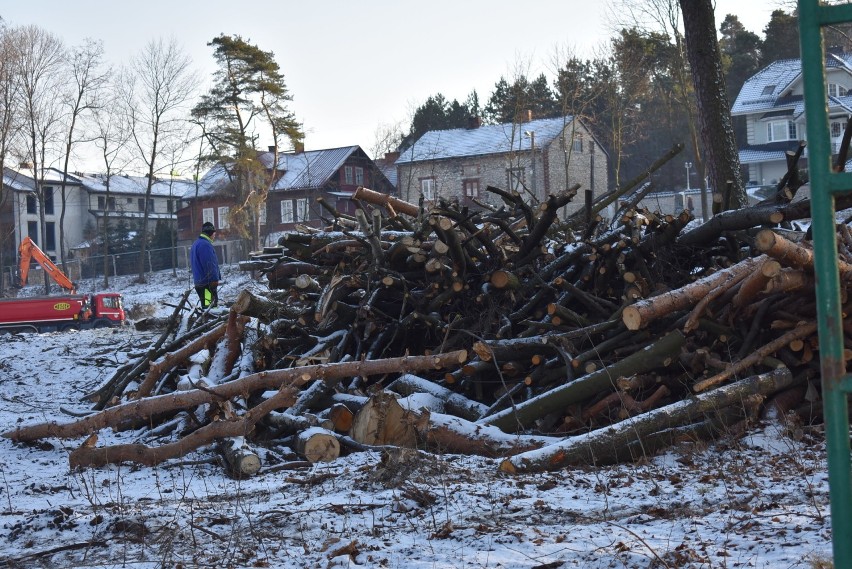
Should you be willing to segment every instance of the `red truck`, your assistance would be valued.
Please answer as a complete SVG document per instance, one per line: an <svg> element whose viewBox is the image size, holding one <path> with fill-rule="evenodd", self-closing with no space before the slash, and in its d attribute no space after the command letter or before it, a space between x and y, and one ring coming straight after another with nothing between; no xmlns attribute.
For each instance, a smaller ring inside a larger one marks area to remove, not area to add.
<svg viewBox="0 0 852 569"><path fill-rule="evenodd" d="M47 332L74 329L99 328L111 326L119 326L125 323L126 317L120 293L77 294L75 285L49 258L35 243L30 237L25 237L19 248L20 261L19 270L21 287L26 286L31 260L37 261L49 276L65 290L64 294L55 296L26 297L0 300L0 332Z"/></svg>
<svg viewBox="0 0 852 569"><path fill-rule="evenodd" d="M98 293L93 295L83 294L70 294L51 296L27 297L0 300L0 332L45 332L118 326L125 323L126 317L120 293Z"/></svg>

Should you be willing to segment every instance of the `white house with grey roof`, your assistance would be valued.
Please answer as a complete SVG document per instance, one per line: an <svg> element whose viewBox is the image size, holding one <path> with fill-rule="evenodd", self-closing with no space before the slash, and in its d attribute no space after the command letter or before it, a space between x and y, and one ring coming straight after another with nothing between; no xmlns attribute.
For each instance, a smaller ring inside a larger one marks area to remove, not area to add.
<svg viewBox="0 0 852 569"><path fill-rule="evenodd" d="M747 184L753 186L776 185L787 171L785 152L797 150L800 140L806 140L806 121L804 105L802 68L800 59L788 59L773 62L746 81L732 106L731 116L745 116L747 130L747 144L739 149L740 164L747 168ZM826 70L830 136L835 152L838 149L848 117L852 116L852 53L830 53L826 54ZM800 169L806 168L807 148L799 164ZM847 162L847 171L851 168Z"/></svg>
<svg viewBox="0 0 852 569"><path fill-rule="evenodd" d="M477 119L466 128L426 132L397 159L397 189L401 199L416 203L422 198L427 205L442 199L457 200L465 205L476 207L481 203L501 205L500 197L486 191L488 186L521 193L533 204L544 201L548 195L558 193L575 184L581 184L578 196L566 207L565 215L583 207L585 190L592 190L594 199L608 190L607 154L586 126L571 116L550 119L538 119L525 122L482 126Z"/></svg>
<svg viewBox="0 0 852 569"><path fill-rule="evenodd" d="M65 253L89 246L91 238L99 235L104 223L114 224L123 219L129 228L136 229L141 223L147 207L149 223L148 229L153 232L158 223L176 224L177 210L181 208L181 199L192 182L180 179L154 179L150 199L146 200L147 176L114 175L110 177L108 189L105 175L76 172L65 177L64 200L62 186L63 172L54 168L45 169L40 179L42 199L36 193L35 175L31 169L6 169L2 175L6 199L0 205L0 228L6 236L0 261L4 276L15 266L18 244L28 235L53 259L60 258L60 226L63 230Z"/></svg>

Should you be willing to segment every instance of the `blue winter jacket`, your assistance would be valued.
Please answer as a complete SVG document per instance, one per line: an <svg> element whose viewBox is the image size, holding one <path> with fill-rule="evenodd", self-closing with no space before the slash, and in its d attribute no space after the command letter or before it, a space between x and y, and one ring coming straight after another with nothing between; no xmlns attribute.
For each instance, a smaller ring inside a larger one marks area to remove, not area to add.
<svg viewBox="0 0 852 569"><path fill-rule="evenodd" d="M214 247L210 238L206 234L201 234L193 244L190 251L190 261L193 274L194 286L204 286L221 280L221 276L218 261Z"/></svg>

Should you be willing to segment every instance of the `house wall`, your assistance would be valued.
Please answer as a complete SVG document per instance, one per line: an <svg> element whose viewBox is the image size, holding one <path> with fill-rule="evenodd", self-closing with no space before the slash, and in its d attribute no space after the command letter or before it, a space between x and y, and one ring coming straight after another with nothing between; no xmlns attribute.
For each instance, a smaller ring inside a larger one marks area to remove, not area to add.
<svg viewBox="0 0 852 569"><path fill-rule="evenodd" d="M592 190L593 200L605 193L608 187L608 163L607 156L602 147L594 140L589 131L576 121L567 127L563 137L556 139L548 147L545 152L546 194L553 194L561 192L576 184L581 185L576 196L563 210L563 215L569 215L585 206L585 190Z"/></svg>
<svg viewBox="0 0 852 569"><path fill-rule="evenodd" d="M786 161L776 160L778 161L767 161L748 165L748 176L747 183L756 182L756 185L773 185L778 183L787 172ZM806 160L800 160L799 167L800 169L806 166Z"/></svg>
<svg viewBox="0 0 852 569"><path fill-rule="evenodd" d="M44 219L46 224L51 224L55 246L49 247L42 241L41 220L37 209L43 206L37 203L35 213L29 213L27 209L27 196L33 196L32 192L19 191L14 193L13 207L15 211L15 242L19 243L26 236L33 238L37 243L48 255L58 258L60 242L60 224L63 230L66 253L73 246L83 241L84 230L87 222L94 219L86 210L84 193L79 186L66 186L65 191L65 213L63 218L62 211L61 186L46 184L42 188L52 188L54 194L53 213L45 213ZM29 230L31 222L35 224L35 234L31 236Z"/></svg>
<svg viewBox="0 0 852 569"><path fill-rule="evenodd" d="M113 211L121 213L134 214L144 213L144 195L132 194L119 194L111 192L109 196L110 200L114 205L113 207L108 207L107 198L106 193L96 192L90 192L87 198L87 204L88 209L100 212L109 211ZM181 200L176 197L170 197L152 196L153 208L148 212L163 214L174 213L181 208ZM172 207L171 212L168 208L171 201Z"/></svg>
<svg viewBox="0 0 852 569"><path fill-rule="evenodd" d="M536 147L534 165L532 159L533 153L528 150L497 154L405 163L398 166L398 190L400 199L417 204L421 195L422 179L434 180L434 202L440 199L457 200L464 205L473 205L472 198L499 207L503 203L499 196L485 190L489 185L505 190L515 190L541 203L549 194L560 192L577 183L582 184L577 196L564 210L565 216L584 206L584 190L591 188L595 197L605 193L608 186L607 156L587 130L578 124L574 131L573 123L567 127L563 138L558 138L543 148ZM474 196L467 195L465 184L477 183L478 189ZM571 142L576 139L581 141L582 149L575 151Z"/></svg>
<svg viewBox="0 0 852 569"><path fill-rule="evenodd" d="M189 244L198 237L204 220L205 210L212 214L214 225L217 229L217 238L222 239L231 237L227 227L227 221L222 214L221 208L229 208L233 205L232 200L216 197L212 198L202 198L187 201L187 206L177 210L177 224L178 244Z"/></svg>

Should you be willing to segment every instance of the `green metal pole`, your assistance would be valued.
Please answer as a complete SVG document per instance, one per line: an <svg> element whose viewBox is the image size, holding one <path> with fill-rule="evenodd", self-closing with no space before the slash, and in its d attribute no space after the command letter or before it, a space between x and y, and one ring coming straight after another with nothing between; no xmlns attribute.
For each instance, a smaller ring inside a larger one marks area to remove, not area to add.
<svg viewBox="0 0 852 569"><path fill-rule="evenodd" d="M845 386L846 365L843 355L843 320L837 259L834 195L831 186L832 167L826 90L825 55L822 37L822 24L852 20L852 5L828 6L820 5L817 0L799 0L799 17L802 70L806 111L811 201L820 357L830 489L834 566L838 568L852 568L852 462L850 458L850 441L847 392ZM845 12L831 10L841 7ZM841 191L852 191L851 186Z"/></svg>

